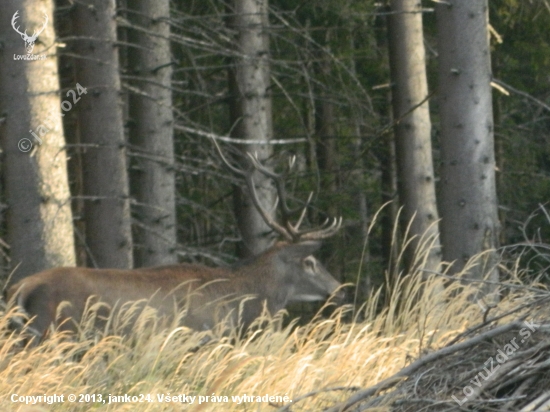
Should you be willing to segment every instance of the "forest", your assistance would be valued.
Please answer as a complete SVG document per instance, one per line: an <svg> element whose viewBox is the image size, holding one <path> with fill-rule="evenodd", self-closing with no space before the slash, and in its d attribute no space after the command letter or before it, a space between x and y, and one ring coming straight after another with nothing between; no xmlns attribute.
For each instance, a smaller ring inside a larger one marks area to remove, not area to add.
<svg viewBox="0 0 550 412"><path fill-rule="evenodd" d="M102 394L77 406L62 401L37 410L99 410L173 410L170 402L118 401L110 395L196 396L197 404L178 396L184 410L411 410L547 410L550 398L544 388L550 379L547 295L550 240L550 2L546 0L319 0L209 0L4 0L0 6L0 278L3 289L50 268L73 267L126 270L180 264L204 265L212 270L235 270L284 242L324 241L315 256L346 293L339 305L304 296L277 313L261 313L256 330L243 335L225 328L156 330L144 311L131 336L106 331L98 336L83 318L75 340L58 331L36 348L26 344L24 335L12 332L17 310L3 301L0 312L0 400L8 410L24 410L19 395ZM497 374L477 375L499 349L509 354ZM527 344L506 350L517 334Z"/></svg>

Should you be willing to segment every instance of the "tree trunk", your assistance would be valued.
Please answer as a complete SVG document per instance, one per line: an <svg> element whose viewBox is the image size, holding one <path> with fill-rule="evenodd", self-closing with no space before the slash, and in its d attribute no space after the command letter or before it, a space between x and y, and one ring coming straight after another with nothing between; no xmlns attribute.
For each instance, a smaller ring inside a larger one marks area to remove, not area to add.
<svg viewBox="0 0 550 412"><path fill-rule="evenodd" d="M336 120L334 114L334 108L332 104L326 97L319 103L316 112L317 159L319 167L319 172L321 176L321 190L329 199L333 199L338 190L338 178L337 168L338 164L336 148L336 139L334 127ZM326 210L327 214L331 216L337 215L336 203L331 201Z"/></svg>
<svg viewBox="0 0 550 412"><path fill-rule="evenodd" d="M330 95L325 91L319 92L319 99L316 104L315 117L317 144L317 158L321 180L321 190L330 201L326 211L329 216L336 216L338 213L336 202L332 201L338 190L339 177L338 168L339 164L337 152L337 144L335 127L336 121L333 104ZM328 86L331 80L331 64L328 53L324 52L320 52L319 61L317 68L321 83ZM325 35L324 41L325 47L329 47L331 36L331 29L327 29Z"/></svg>
<svg viewBox="0 0 550 412"><path fill-rule="evenodd" d="M467 261L476 254L487 251L484 261L464 273L465 277L479 280L489 273L489 280L498 282L498 273L495 266L499 227L495 183L495 165L491 84L491 72L488 30L488 0L449 0L444 3L436 3L439 59L439 100L441 123L441 213L442 217L441 230L444 259L453 263L452 274L463 270ZM480 288L484 293L495 288L491 285Z"/></svg>
<svg viewBox="0 0 550 412"><path fill-rule="evenodd" d="M75 256L71 202L67 173L67 163L60 106L57 58L55 54L55 35L53 25L53 1L42 2L5 0L0 7L3 23L0 27L0 36L3 44L0 63L0 101L3 124L1 128L1 141L3 153L3 168L5 196L8 207L7 216L8 241L11 247L11 262L13 267L18 266L11 279L15 282L33 273L55 266L75 266ZM40 32L32 51L26 50L22 37L7 22L13 18L19 31L29 33L38 32L45 23L45 14L48 19L45 29ZM40 56L36 61L16 60L14 56Z"/></svg>
<svg viewBox="0 0 550 412"><path fill-rule="evenodd" d="M268 21L268 0L234 0L230 26L236 33L236 55L229 70L230 112L232 126L232 136L256 141L245 146L244 150L257 155L262 163L272 155L273 151L269 143L272 136L272 108L270 86ZM241 258L257 254L270 247L273 243L272 231L255 208L248 195L240 189L235 190L235 211L244 246L238 251ZM254 179L259 199L265 210L269 211L273 209L275 198L273 183L260 173L254 172Z"/></svg>
<svg viewBox="0 0 550 412"><path fill-rule="evenodd" d="M410 271L421 262L417 260L422 256L426 259L422 266L431 272L438 269L441 254L437 222L438 218L436 199L431 140L431 126L429 110L425 55L422 24L421 3L417 0L391 0L390 5L390 14L388 18L389 58L392 83L392 98L393 114L395 121L395 134L399 197L403 207L403 229L409 227L408 235L411 241L406 258L406 264Z"/></svg>
<svg viewBox="0 0 550 412"><path fill-rule="evenodd" d="M170 33L169 19L170 15L169 0L136 0L128 3L132 9L129 13L132 24L143 28L148 33L131 29L131 42L137 46L129 50L129 73L132 79L138 77L133 83L140 91L131 95L130 102L130 130L131 142L137 152L132 177L132 186L137 204L135 208L138 225L135 231L135 257L137 266L151 266L176 263L176 223L173 126L171 84L172 69L169 37Z"/></svg>
<svg viewBox="0 0 550 412"><path fill-rule="evenodd" d="M389 129L387 133L383 135L380 144L380 150L379 157L381 169L382 203L385 204L390 202L385 208L382 214L381 223L382 231L381 235L382 251L382 255L386 259L388 271L392 277L399 274L398 260L402 243L402 235L397 221L399 213L399 199L397 179L397 172L395 142L395 136L393 130ZM385 279L381 279L380 285L384 283ZM391 121L391 112L388 117Z"/></svg>
<svg viewBox="0 0 550 412"><path fill-rule="evenodd" d="M76 80L88 90L88 95L77 104L78 116L83 148L83 182L86 201L85 207L86 241L90 254L89 258L90 264L97 267L128 268L133 266L131 228L126 161L126 152L120 96L119 61L116 46L116 16L114 0L103 1L97 0L85 0L74 4L73 13L74 36L80 37L74 42L74 52L80 55L76 62Z"/></svg>

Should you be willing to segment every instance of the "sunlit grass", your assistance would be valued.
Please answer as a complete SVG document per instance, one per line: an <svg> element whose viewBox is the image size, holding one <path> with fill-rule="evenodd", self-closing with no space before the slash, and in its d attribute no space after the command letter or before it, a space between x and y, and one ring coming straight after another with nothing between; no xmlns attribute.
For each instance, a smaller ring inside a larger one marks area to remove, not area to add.
<svg viewBox="0 0 550 412"><path fill-rule="evenodd" d="M0 313L0 403L2 411L126 411L274 411L285 403L249 402L238 404L231 396L287 396L298 401L292 404L292 411L319 411L344 399L352 393L344 388L367 387L391 376L427 350L442 346L466 328L483 320L483 307L471 301L471 293L456 283L442 290L442 277L427 276L419 269L397 281L390 294L386 295L384 309L379 313L379 292L365 302L359 312L347 306L337 308L330 318L317 317L308 325L298 326L293 322L283 327L282 312L273 318L264 317L257 321L258 328L242 336L235 332L219 328L212 331L196 332L184 327L162 325L157 322L153 311L144 311L135 325L133 333L123 337L94 331L90 322L83 321L83 328L75 338L56 332L37 347L23 347L20 335L9 330L8 322L14 311ZM65 402L49 405L40 402L35 409L10 401L11 394L26 395L65 395ZM153 401L108 404L109 395L150 395ZM71 403L67 401L68 394L101 394L106 403ZM192 405L157 402L157 395L188 395L197 397ZM525 293L518 290L505 295L494 312L502 312L516 304ZM198 402L198 396L228 397L226 403ZM122 320L113 319L111 325L125 326ZM477 264L474 258L469 264Z"/></svg>

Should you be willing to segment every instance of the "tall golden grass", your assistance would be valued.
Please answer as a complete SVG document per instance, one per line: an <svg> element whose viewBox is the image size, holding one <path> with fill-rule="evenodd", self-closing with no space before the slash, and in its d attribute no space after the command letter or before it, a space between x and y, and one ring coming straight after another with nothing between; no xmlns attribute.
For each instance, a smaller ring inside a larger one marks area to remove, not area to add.
<svg viewBox="0 0 550 412"><path fill-rule="evenodd" d="M8 323L14 312L0 312L0 411L13 411L275 411L290 403L293 411L320 411L345 399L355 389L369 386L391 376L427 350L440 347L469 326L482 320L483 309L468 298L471 294L468 290L455 284L442 290L442 276L426 276L419 264L418 269L397 281L379 312L380 292L376 292L357 310L344 306L336 309L330 318L317 317L307 325L297 326L295 322L283 327L283 312L272 318L265 316L258 320L256 328L243 336L220 328L212 331L198 332L174 325L167 328L157 323L152 312L142 312L131 336L103 335L84 322L80 334L70 337L57 331L37 347L23 347L21 335L10 330ZM64 402L52 404L41 402L33 406L11 401L12 394L30 396L64 394ZM286 396L293 402L236 402L231 396ZM158 395L185 395L196 396L194 404L158 402ZM145 396L142 402L109 403L109 395ZM68 394L81 395L96 395L96 402L68 402ZM507 294L497 307L503 311L518 299L518 292ZM475 265L483 260L481 256L469 264ZM104 402L97 402L99 394ZM199 405L198 396L204 397ZM153 402L146 401L147 394Z"/></svg>

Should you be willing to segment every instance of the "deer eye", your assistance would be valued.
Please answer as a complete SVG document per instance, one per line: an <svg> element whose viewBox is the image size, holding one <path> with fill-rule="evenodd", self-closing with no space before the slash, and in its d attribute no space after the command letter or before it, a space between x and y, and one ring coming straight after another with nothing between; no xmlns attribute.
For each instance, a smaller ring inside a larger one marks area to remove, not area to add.
<svg viewBox="0 0 550 412"><path fill-rule="evenodd" d="M315 263L314 258L312 258L311 256L304 259L304 265L305 269L313 271L315 270Z"/></svg>

